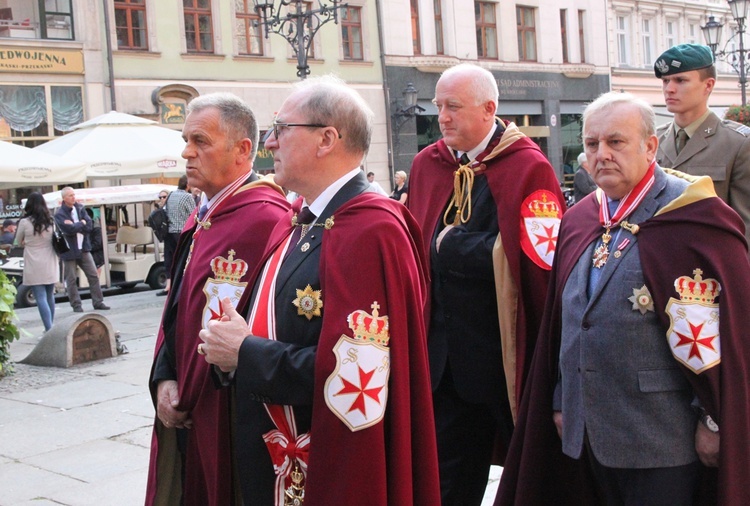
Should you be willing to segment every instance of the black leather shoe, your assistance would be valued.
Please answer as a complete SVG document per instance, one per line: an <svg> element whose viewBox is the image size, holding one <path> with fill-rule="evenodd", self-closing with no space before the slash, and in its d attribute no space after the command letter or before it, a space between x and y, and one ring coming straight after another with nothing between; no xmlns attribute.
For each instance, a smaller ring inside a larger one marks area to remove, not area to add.
<svg viewBox="0 0 750 506"><path fill-rule="evenodd" d="M103 304L101 304L94 306L94 309L97 310L110 310L110 307L102 303Z"/></svg>
<svg viewBox="0 0 750 506"><path fill-rule="evenodd" d="M81 313L84 312L82 307L78 306L74 307L73 306L73 311L77 313Z"/></svg>
<svg viewBox="0 0 750 506"><path fill-rule="evenodd" d="M162 290L158 292L157 291L156 296L164 296L168 295L169 292L165 290Z"/></svg>

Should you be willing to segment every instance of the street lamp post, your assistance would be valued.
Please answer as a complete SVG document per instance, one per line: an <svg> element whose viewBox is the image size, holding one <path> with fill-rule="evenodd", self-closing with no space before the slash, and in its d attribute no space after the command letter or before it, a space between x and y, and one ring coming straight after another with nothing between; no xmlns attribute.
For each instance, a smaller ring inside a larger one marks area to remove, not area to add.
<svg viewBox="0 0 750 506"><path fill-rule="evenodd" d="M349 4L341 4L339 0L330 0L330 4L324 4L322 0L318 0L318 8L312 10L311 3L303 0L278 0L278 5L274 5L275 0L255 0L255 8L260 18L259 24L264 26L266 40L271 32L280 35L290 44L298 61L297 70L297 76L304 80L310 72L307 60L309 49L315 35L322 25L332 20L337 25L338 17L338 9L346 8Z"/></svg>
<svg viewBox="0 0 750 506"><path fill-rule="evenodd" d="M393 118L396 142L398 143L399 132L401 128L407 121L416 116L418 112L422 112L426 110L417 104L418 98L418 91L412 83L408 83L406 87L402 92L403 100L397 102L392 116Z"/></svg>
<svg viewBox="0 0 750 506"><path fill-rule="evenodd" d="M747 76L748 72L746 60L746 50L744 46L744 36L746 29L745 21L750 7L750 0L727 0L733 17L737 25L737 31L733 36L729 38L723 49L719 51L718 48L721 42L721 33L724 25L716 21L715 16L710 16L706 25L701 27L706 43L712 51L716 59L721 59L727 62L739 75L739 86L741 90L742 107L747 103L746 98ZM734 38L738 38L739 49L733 50L727 50L728 45Z"/></svg>

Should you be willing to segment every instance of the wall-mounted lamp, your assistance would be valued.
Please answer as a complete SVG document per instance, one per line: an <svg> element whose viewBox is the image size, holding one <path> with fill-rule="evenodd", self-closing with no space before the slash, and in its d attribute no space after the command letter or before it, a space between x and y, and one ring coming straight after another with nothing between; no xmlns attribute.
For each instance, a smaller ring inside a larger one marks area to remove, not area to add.
<svg viewBox="0 0 750 506"><path fill-rule="evenodd" d="M403 96L402 100L397 101L395 109L392 113L394 131L397 140L401 128L404 124L419 113L426 110L417 104L418 96L418 92L412 83L408 83L406 87L402 92Z"/></svg>

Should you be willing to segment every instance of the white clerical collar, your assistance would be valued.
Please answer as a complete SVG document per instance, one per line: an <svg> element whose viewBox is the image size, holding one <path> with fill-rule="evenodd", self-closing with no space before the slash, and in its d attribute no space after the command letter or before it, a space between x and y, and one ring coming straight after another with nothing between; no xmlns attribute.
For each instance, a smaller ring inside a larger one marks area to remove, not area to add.
<svg viewBox="0 0 750 506"><path fill-rule="evenodd" d="M497 125L494 121L491 128L488 133L482 141L474 148L466 152L470 160L475 160L477 156L485 150L491 139L497 127ZM457 151L457 158L460 158L464 152L460 151Z"/></svg>
<svg viewBox="0 0 750 506"><path fill-rule="evenodd" d="M361 172L361 168L357 167L344 175L329 186L311 203L308 205L306 199L303 200L303 207L308 206L310 211L314 213L316 217L320 216L333 198L342 187Z"/></svg>
<svg viewBox="0 0 750 506"><path fill-rule="evenodd" d="M239 180L242 179L243 181L249 178L252 174L252 170L249 172L244 174L238 178L233 181L228 185L223 188L209 200L204 192L201 194L201 200L199 208L206 205L209 210L216 202L220 200L221 196L232 186Z"/></svg>

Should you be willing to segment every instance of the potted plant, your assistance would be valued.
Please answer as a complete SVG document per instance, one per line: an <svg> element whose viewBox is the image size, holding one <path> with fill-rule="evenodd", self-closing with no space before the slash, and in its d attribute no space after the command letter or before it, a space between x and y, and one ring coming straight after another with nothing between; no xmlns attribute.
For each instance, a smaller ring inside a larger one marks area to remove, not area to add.
<svg viewBox="0 0 750 506"><path fill-rule="evenodd" d="M750 126L750 106L746 105L744 106L736 105L732 105L725 111L724 119L735 121L735 122Z"/></svg>
<svg viewBox="0 0 750 506"><path fill-rule="evenodd" d="M5 275L4 271L0 270L0 378L12 372L12 366L10 363L10 343L20 338L20 330L15 323L16 317L14 306L16 295L16 288L12 282Z"/></svg>

